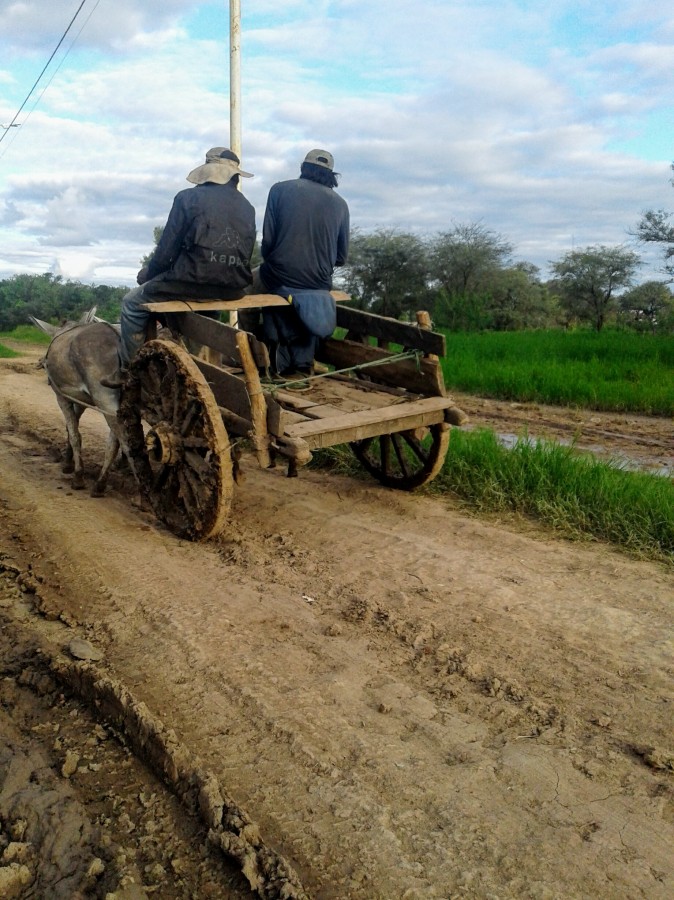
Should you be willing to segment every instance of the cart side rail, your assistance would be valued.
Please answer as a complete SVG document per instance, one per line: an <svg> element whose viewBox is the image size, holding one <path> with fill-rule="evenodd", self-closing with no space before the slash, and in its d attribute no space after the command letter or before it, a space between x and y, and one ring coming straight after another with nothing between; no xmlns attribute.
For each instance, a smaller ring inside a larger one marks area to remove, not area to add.
<svg viewBox="0 0 674 900"><path fill-rule="evenodd" d="M364 338L374 338L379 346L391 343L400 345L407 349L415 349L429 355L444 356L446 351L444 335L432 331L420 324L407 323L368 312L338 305L337 310L337 326L347 329L347 337L356 336Z"/></svg>
<svg viewBox="0 0 674 900"><path fill-rule="evenodd" d="M334 367L338 371L360 371L373 381L394 387L400 387L414 394L445 397L446 393L442 371L439 360L420 356L411 358L396 354L378 347L374 347L347 339L340 340L329 338L321 343L316 356L318 361Z"/></svg>
<svg viewBox="0 0 674 900"><path fill-rule="evenodd" d="M197 342L221 354L223 365L243 368L243 361L241 357L240 338L241 331L236 328L201 315L195 312L172 313L180 334ZM247 332L248 342L255 364L258 368L265 369L269 366L269 355L266 345Z"/></svg>

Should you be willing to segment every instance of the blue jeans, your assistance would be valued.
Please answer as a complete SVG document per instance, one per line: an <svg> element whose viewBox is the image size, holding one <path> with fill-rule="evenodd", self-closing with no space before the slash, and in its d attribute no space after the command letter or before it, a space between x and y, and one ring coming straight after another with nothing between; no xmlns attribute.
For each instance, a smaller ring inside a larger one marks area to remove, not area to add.
<svg viewBox="0 0 674 900"><path fill-rule="evenodd" d="M138 352L145 342L148 322L152 315L149 311L143 308L144 303L170 298L153 295L146 295L142 285L130 290L124 297L122 303L120 322L121 326L121 339L119 351L120 365L122 369L127 369L130 362ZM219 319L219 311L205 311L199 314L215 319Z"/></svg>
<svg viewBox="0 0 674 900"><path fill-rule="evenodd" d="M144 297L144 286L142 285L130 290L123 298L120 321L121 325L121 340L119 352L121 367L125 369L144 343L148 321L150 317L149 311L141 307L149 298Z"/></svg>

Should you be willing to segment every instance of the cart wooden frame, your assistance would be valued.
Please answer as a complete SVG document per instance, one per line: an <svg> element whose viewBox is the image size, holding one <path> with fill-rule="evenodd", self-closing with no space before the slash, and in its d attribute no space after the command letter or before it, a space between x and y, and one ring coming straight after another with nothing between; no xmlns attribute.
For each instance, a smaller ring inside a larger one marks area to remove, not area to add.
<svg viewBox="0 0 674 900"><path fill-rule="evenodd" d="M220 532L226 520L238 471L241 440L251 442L260 468L270 468L280 459L287 461L289 477L311 460L313 450L348 443L365 469L384 485L411 491L435 477L446 456L451 425L461 424L465 417L446 393L440 360L445 353L445 337L431 330L428 314L420 312L414 325L343 306L349 296L334 290L337 307L337 335L320 342L313 377L282 381L268 379L270 359L266 345L252 334L199 314L204 311L245 309L287 305L286 299L271 294L252 295L238 301L166 301L146 304L171 329L171 340L150 337L133 362L121 397L119 416L128 434L129 450L142 492L161 521L178 536L202 541Z"/></svg>

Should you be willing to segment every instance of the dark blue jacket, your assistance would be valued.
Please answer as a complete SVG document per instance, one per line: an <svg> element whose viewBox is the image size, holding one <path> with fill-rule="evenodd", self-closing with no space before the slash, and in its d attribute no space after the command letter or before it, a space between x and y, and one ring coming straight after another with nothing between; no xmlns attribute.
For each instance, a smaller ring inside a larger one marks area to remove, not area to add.
<svg viewBox="0 0 674 900"><path fill-rule="evenodd" d="M328 290L332 287L333 268L342 265L347 261L349 242L349 211L346 202L332 189L305 178L275 183L269 192L263 226L261 278L270 290L276 291L280 286Z"/></svg>
<svg viewBox="0 0 674 900"><path fill-rule="evenodd" d="M231 299L239 297L252 282L250 262L256 239L255 213L253 207L232 182L222 185L208 182L182 191L176 195L162 235L149 262L144 292L149 295Z"/></svg>

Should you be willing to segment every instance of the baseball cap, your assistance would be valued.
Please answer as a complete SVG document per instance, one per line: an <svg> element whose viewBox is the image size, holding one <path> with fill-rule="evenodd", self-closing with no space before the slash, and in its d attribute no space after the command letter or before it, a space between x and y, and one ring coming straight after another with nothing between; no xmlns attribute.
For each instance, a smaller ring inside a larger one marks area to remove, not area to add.
<svg viewBox="0 0 674 900"><path fill-rule="evenodd" d="M326 168L332 171L334 167L334 159L331 153L325 150L315 149L308 152L304 161L316 165Z"/></svg>

